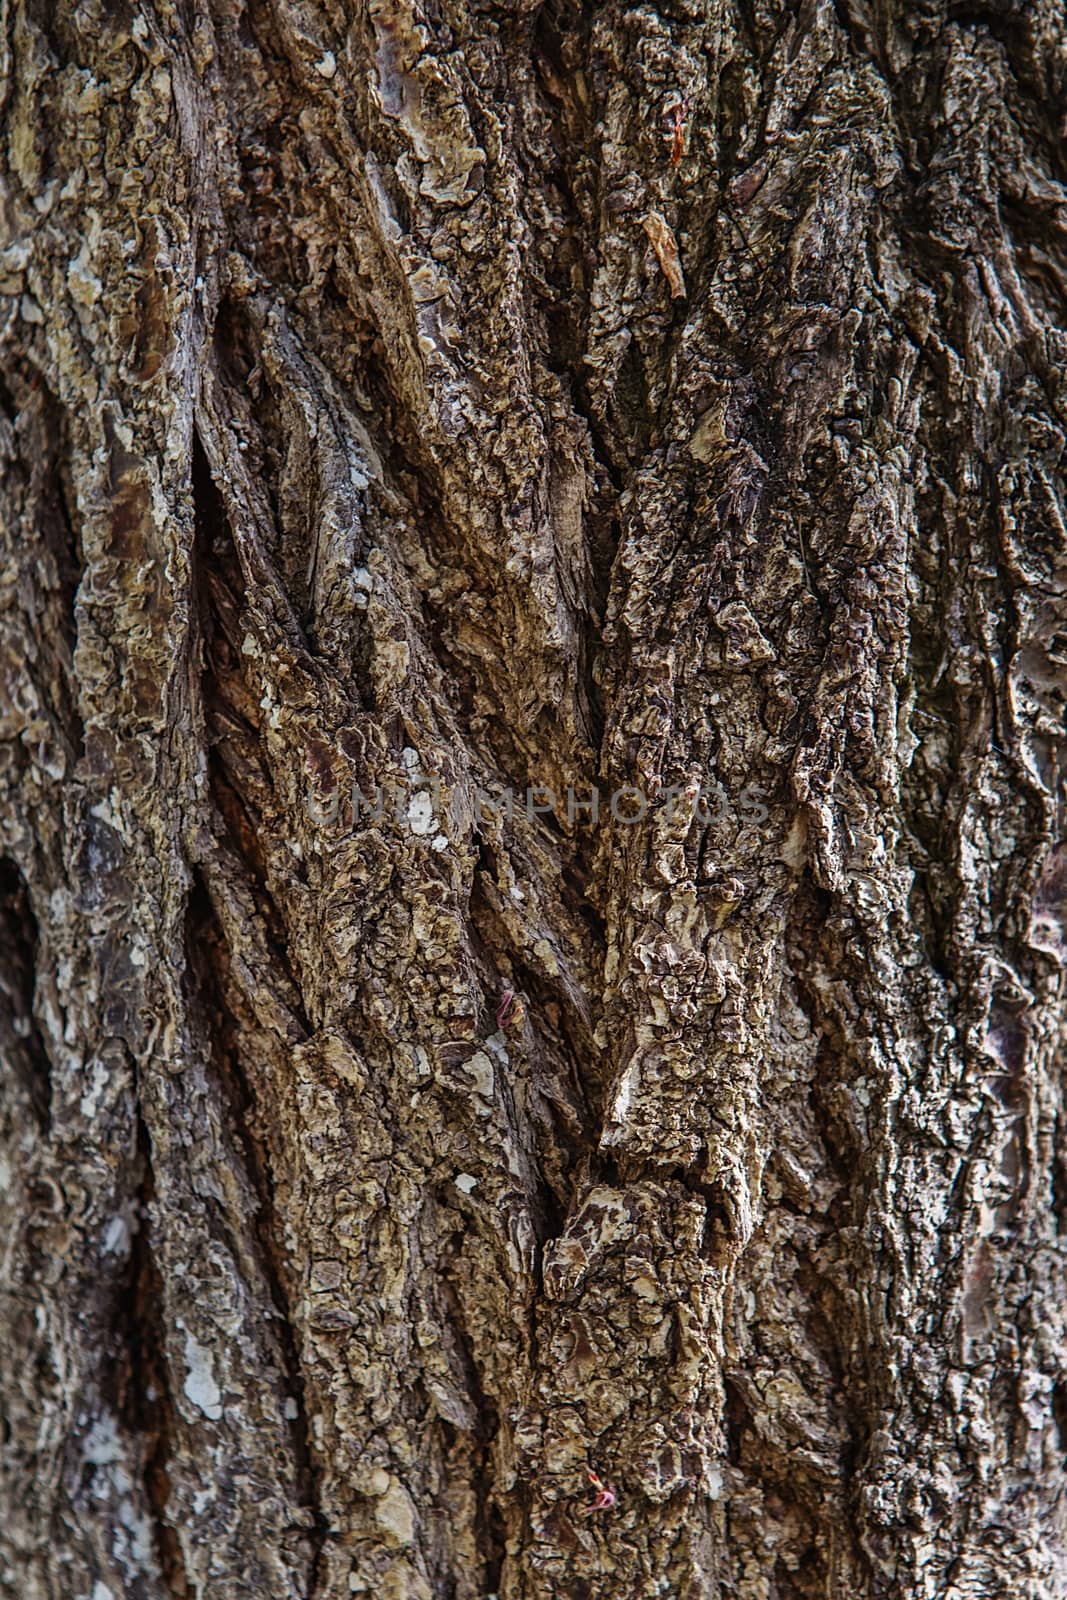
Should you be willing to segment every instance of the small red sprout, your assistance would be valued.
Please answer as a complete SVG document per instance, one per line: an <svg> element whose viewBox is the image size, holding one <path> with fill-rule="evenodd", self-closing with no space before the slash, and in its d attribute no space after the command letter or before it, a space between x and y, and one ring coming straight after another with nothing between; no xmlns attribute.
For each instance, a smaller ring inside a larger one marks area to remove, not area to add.
<svg viewBox="0 0 1067 1600"><path fill-rule="evenodd" d="M680 164L685 152L685 122L689 107L688 97L683 97L672 107L672 139L671 168L676 169Z"/></svg>
<svg viewBox="0 0 1067 1600"><path fill-rule="evenodd" d="M592 1469L588 1469L588 1479L596 1492L593 1502L589 1505L583 1508L582 1515L587 1516L594 1513L611 1509L616 1503L617 1495L613 1486L603 1483L598 1476Z"/></svg>
<svg viewBox="0 0 1067 1600"><path fill-rule="evenodd" d="M515 1005L516 997L514 991L509 989L504 992L496 1013L496 1021L498 1029L503 1029L507 1024Z"/></svg>
<svg viewBox="0 0 1067 1600"><path fill-rule="evenodd" d="M506 1030L514 1034L519 1034L525 1025L526 1011L522 998L512 990L505 990L496 1013L497 1030Z"/></svg>

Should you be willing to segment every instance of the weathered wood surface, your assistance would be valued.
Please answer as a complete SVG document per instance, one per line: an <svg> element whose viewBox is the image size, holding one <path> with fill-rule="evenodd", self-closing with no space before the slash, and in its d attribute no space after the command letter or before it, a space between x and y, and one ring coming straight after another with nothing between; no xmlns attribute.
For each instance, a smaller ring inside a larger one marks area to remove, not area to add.
<svg viewBox="0 0 1067 1600"><path fill-rule="evenodd" d="M1067 1247L1064 1088L1067 299L1067 21L1053 0L977 5L873 3L476 6L316 0L5 0L2 21L0 535L0 1593L22 1600L344 1600L646 1600L1064 1597ZM352 814L351 793L405 785L401 814ZM618 1491L615 1506L586 1519L589 1467ZM623 785L649 806L634 824L607 808ZM693 818L665 798L685 786L713 797ZM528 785L556 792L552 815L523 814ZM496 785L521 797L511 814L478 803ZM603 814L566 808L599 786Z"/></svg>

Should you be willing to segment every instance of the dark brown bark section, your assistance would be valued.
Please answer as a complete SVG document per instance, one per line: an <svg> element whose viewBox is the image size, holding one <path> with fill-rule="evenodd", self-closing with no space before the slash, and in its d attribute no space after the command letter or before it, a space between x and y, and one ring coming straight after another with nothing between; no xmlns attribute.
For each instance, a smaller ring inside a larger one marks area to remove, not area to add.
<svg viewBox="0 0 1067 1600"><path fill-rule="evenodd" d="M390 3L13 4L3 10L0 456L0 1591L30 1599L385 1595L390 1600L1060 1596L1065 1590L1064 916L1065 356L1067 30L1058 7L833 4L414 9ZM554 790L551 816L479 805L480 792ZM404 786L405 805L371 816L350 798ZM590 1467L616 1489L614 1505L586 1519ZM606 804L625 785L649 803L632 826ZM666 798L705 786L711 806L694 817ZM566 808L599 787L602 816Z"/></svg>

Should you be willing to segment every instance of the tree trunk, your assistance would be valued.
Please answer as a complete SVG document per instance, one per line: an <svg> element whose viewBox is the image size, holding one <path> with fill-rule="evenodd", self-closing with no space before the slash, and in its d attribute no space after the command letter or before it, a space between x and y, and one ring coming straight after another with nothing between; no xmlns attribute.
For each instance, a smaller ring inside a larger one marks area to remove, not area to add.
<svg viewBox="0 0 1067 1600"><path fill-rule="evenodd" d="M789 1600L1067 1595L1067 1170L1064 1085L1067 336L1067 22L1054 0L619 4L276 0L4 0L0 662L0 1592L20 1600L486 1600Z"/></svg>

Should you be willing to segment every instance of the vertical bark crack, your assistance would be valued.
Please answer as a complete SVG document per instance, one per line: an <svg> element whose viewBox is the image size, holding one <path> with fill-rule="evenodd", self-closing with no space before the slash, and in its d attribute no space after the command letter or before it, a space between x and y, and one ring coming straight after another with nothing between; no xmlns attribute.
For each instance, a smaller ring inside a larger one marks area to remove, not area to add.
<svg viewBox="0 0 1067 1600"><path fill-rule="evenodd" d="M173 1600L187 1600L191 1592L176 1527L168 1509L171 1498L170 1466L175 1452L176 1422L164 1341L162 1277L152 1247L152 1213L155 1197L150 1135L139 1111L137 1118L137 1160L140 1167L140 1183L136 1194L135 1228L119 1324L126 1358L120 1371L118 1410L127 1431L142 1453L145 1498L151 1517L156 1554L166 1591Z"/></svg>
<svg viewBox="0 0 1067 1600"><path fill-rule="evenodd" d="M15 861L0 856L0 1047L30 1100L41 1134L46 1135L50 1127L52 1086L50 1058L34 1014L39 944L39 933L28 886Z"/></svg>

